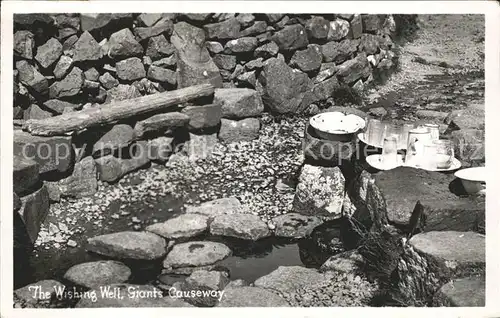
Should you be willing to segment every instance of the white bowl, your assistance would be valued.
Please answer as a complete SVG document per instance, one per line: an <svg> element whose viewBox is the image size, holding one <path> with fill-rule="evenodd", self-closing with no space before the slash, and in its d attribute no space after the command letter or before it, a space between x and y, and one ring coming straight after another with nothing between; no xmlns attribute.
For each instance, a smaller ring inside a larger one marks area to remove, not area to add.
<svg viewBox="0 0 500 318"><path fill-rule="evenodd" d="M346 115L341 112L324 112L326 113L321 113L314 116L310 119L310 124L320 138L339 141L349 141L353 139L355 134L364 128L365 124L365 120L358 116L353 114Z"/></svg>
<svg viewBox="0 0 500 318"><path fill-rule="evenodd" d="M463 186L465 190L468 194L475 194L485 190L486 186L485 187L486 179L486 171L485 167L474 167L470 168L464 169L457 171L454 175L461 180Z"/></svg>

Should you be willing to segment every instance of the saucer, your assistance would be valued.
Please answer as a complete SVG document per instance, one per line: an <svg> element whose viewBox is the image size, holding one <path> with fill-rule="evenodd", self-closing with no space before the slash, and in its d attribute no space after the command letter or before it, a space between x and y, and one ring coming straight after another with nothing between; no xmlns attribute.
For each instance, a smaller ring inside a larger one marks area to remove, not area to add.
<svg viewBox="0 0 500 318"><path fill-rule="evenodd" d="M404 165L404 156L399 154L398 153L397 158L398 164L395 166L390 166L384 165L382 161L381 163L381 159L382 155L378 154L375 154L367 157L366 156L366 161L369 165L378 170L390 170Z"/></svg>
<svg viewBox="0 0 500 318"><path fill-rule="evenodd" d="M417 168L423 169L428 171L439 172L451 171L459 169L461 167L461 163L457 158L453 158L452 161L451 165L449 168L445 168L437 169L439 168L433 169L423 168L419 167Z"/></svg>

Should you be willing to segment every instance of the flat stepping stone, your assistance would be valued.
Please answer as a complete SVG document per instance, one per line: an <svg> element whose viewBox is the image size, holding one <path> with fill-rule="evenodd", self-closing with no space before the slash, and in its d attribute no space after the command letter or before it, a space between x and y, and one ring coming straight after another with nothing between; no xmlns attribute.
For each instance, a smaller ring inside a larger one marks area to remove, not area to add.
<svg viewBox="0 0 500 318"><path fill-rule="evenodd" d="M95 289L88 291L88 295L95 295L97 298L84 297L76 304L76 308L105 308L128 307L132 308L139 307L193 307L180 299L174 299L170 297L164 292L154 286L146 285L120 284L110 284L102 293L100 289Z"/></svg>
<svg viewBox="0 0 500 318"><path fill-rule="evenodd" d="M398 279L394 281L394 290L398 297L413 305L417 305L430 299L443 284L459 277L481 275L485 273L485 236L475 232L439 231L416 234L407 242L403 253L397 267Z"/></svg>
<svg viewBox="0 0 500 318"><path fill-rule="evenodd" d="M434 297L434 306L459 307L485 307L485 276L480 276L478 277L471 277L456 279L442 286L438 291Z"/></svg>
<svg viewBox="0 0 500 318"><path fill-rule="evenodd" d="M106 286L111 284L124 283L131 277L131 271L127 266L120 262L114 261L97 261L95 262L89 262L80 264L73 266L65 273L64 278L65 279L77 285L92 289L99 289L100 286Z"/></svg>
<svg viewBox="0 0 500 318"><path fill-rule="evenodd" d="M271 220L276 226L275 232L275 236L281 237L292 238L303 238L309 236L316 227L323 223L323 222L320 218L312 216L307 216L296 213L287 213L289 214L281 215Z"/></svg>
<svg viewBox="0 0 500 318"><path fill-rule="evenodd" d="M211 291L222 291L229 282L229 279L222 272L216 271L207 271L201 270L194 272L187 278L183 284L182 289L186 291L194 290ZM218 303L220 295L219 293L214 293L211 295L202 295L204 296L186 298L185 300L190 303L198 307L213 307Z"/></svg>
<svg viewBox="0 0 500 318"><path fill-rule="evenodd" d="M244 205L242 205L238 199L234 197L227 198L223 198L205 202L200 205L196 206L186 206L186 213L197 213L213 217L218 215L229 214L241 213L245 213L247 207Z"/></svg>
<svg viewBox="0 0 500 318"><path fill-rule="evenodd" d="M56 290L65 288L63 284L57 281L53 280L42 280L14 290L14 295L19 299L25 303L28 308L46 308L50 306L56 298ZM38 292L35 296L34 291L31 286L39 286L42 292L49 292L50 296L46 298L42 297Z"/></svg>
<svg viewBox="0 0 500 318"><path fill-rule="evenodd" d="M165 268L169 268L190 267L188 266L196 267L210 265L222 260L230 256L232 252L227 246L221 243L206 241L195 241L176 245L175 245L165 258L163 265Z"/></svg>
<svg viewBox="0 0 500 318"><path fill-rule="evenodd" d="M286 300L277 294L267 289L256 287L249 287L246 286L242 287L233 287L224 289L224 293L221 300L217 306L218 307L288 307L290 306Z"/></svg>
<svg viewBox="0 0 500 318"><path fill-rule="evenodd" d="M184 214L161 223L154 224L146 227L146 231L151 232L168 239L172 239L187 238L195 236L201 234L207 230L208 226L209 217L199 214L191 213L193 214Z"/></svg>
<svg viewBox="0 0 500 318"><path fill-rule="evenodd" d="M221 215L214 218L210 225L210 233L213 235L219 235L255 241L270 236L271 233L266 223L259 218L261 217L251 214L232 214L228 215Z"/></svg>
<svg viewBox="0 0 500 318"><path fill-rule="evenodd" d="M190 275L197 271L215 271L224 273L228 275L229 277L230 273L230 269L224 266L220 265L212 264L213 265L208 265L195 267L189 266L191 267L168 268L170 269L165 268L162 270L162 274L169 275Z"/></svg>
<svg viewBox="0 0 500 318"><path fill-rule="evenodd" d="M86 250L99 254L113 258L122 259L153 260L163 257L166 253L166 244L165 239L155 234L148 232L139 232L126 231L97 236L89 239L88 238Z"/></svg>
<svg viewBox="0 0 500 318"><path fill-rule="evenodd" d="M275 290L283 293L287 293L323 282L329 278L326 275L316 270L299 266L280 266L276 270L265 276L261 277L255 281L254 285L258 287Z"/></svg>
<svg viewBox="0 0 500 318"><path fill-rule="evenodd" d="M383 212L386 212L389 222L401 225L408 225L417 201L423 202L427 200L442 201L450 202L459 198L449 190L449 184L455 177L438 172L434 172L408 167L398 167L398 168L378 173L374 175L375 185L380 191L382 197L377 196L371 190L367 194L367 201L372 196L374 202L378 202L377 206L382 207ZM385 198L385 203L380 201Z"/></svg>

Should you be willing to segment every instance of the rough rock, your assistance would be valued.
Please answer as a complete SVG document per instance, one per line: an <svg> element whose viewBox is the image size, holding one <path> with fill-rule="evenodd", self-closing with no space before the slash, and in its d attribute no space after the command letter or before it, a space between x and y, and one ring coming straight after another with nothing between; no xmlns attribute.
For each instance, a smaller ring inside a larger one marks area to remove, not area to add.
<svg viewBox="0 0 500 318"><path fill-rule="evenodd" d="M149 39L147 48L145 54L150 57L154 61L159 59L165 56L170 56L175 52L175 48L172 44L168 42L164 35L160 35L158 36L152 37Z"/></svg>
<svg viewBox="0 0 500 318"><path fill-rule="evenodd" d="M118 78L123 80L130 81L138 80L146 76L146 72L143 64L142 63L141 59L136 57L132 57L118 62L116 64L116 71Z"/></svg>
<svg viewBox="0 0 500 318"><path fill-rule="evenodd" d="M127 173L134 171L148 164L150 161L147 151L148 149L148 145L147 141L140 140L131 145L128 152L132 157L129 159L119 158L109 155L97 158L95 161L97 168L99 179L106 182L115 182ZM141 152L133 152L133 150L137 150Z"/></svg>
<svg viewBox="0 0 500 318"><path fill-rule="evenodd" d="M158 288L150 285L117 284L112 284L108 286L110 293L112 293L116 290L118 292L111 297L111 294L101 293L101 289L97 289L89 291L91 293L95 292L98 298L94 301L90 298L83 298L76 304L76 308L117 308L121 307L130 308L159 307L193 307L182 300L172 298L167 295Z"/></svg>
<svg viewBox="0 0 500 318"><path fill-rule="evenodd" d="M48 80L41 74L35 68L26 61L22 60L17 62L16 63L16 68L18 71L18 78L20 82L29 88L41 94L47 93L48 89Z"/></svg>
<svg viewBox="0 0 500 318"><path fill-rule="evenodd" d="M262 45L256 48L254 52L254 57L267 59L273 57L274 57L278 54L279 50L279 49L278 45L274 42L270 42Z"/></svg>
<svg viewBox="0 0 500 318"><path fill-rule="evenodd" d="M327 37L328 41L338 41L344 39L348 34L350 30L350 25L348 21L338 18L329 23L328 33Z"/></svg>
<svg viewBox="0 0 500 318"><path fill-rule="evenodd" d="M62 79L69 71L73 64L73 60L71 57L65 56L61 56L61 57L55 67L53 73L56 79Z"/></svg>
<svg viewBox="0 0 500 318"><path fill-rule="evenodd" d="M28 285L18 289L14 290L14 295L21 300L26 303L27 308L48 308L53 305L56 298L56 291L65 287L64 285L57 281L53 280L43 280ZM48 292L50 297L42 297L40 294L34 295L33 287L30 286L40 286L41 290Z"/></svg>
<svg viewBox="0 0 500 318"><path fill-rule="evenodd" d="M96 82L98 81L100 75L98 71L93 67L84 72L84 76L86 80Z"/></svg>
<svg viewBox="0 0 500 318"><path fill-rule="evenodd" d="M65 279L76 285L91 289L98 289L101 287L105 288L107 285L127 282L131 275L131 271L127 266L120 262L114 261L96 261L94 262L88 262L75 265L68 269L64 275L64 279Z"/></svg>
<svg viewBox="0 0 500 318"><path fill-rule="evenodd" d="M124 124L116 124L98 140L94 143L92 153L97 154L106 155L127 147L136 139L135 131L130 125Z"/></svg>
<svg viewBox="0 0 500 318"><path fill-rule="evenodd" d="M180 50L187 46L190 43L195 45L200 48L205 42L205 32L201 29L194 26L188 23L182 21L175 24L173 33L171 39L171 43L175 46L177 50Z"/></svg>
<svg viewBox="0 0 500 318"><path fill-rule="evenodd" d="M240 37L255 36L266 32L267 27L267 23L264 21L255 21L252 25L246 28L240 32Z"/></svg>
<svg viewBox="0 0 500 318"><path fill-rule="evenodd" d="M103 255L108 257L121 259L154 260L163 257L166 253L166 243L164 239L157 235L149 232L137 232L125 231L123 232L119 232L97 236L88 239L86 248L88 251Z"/></svg>
<svg viewBox="0 0 500 318"><path fill-rule="evenodd" d="M71 97L79 94L83 85L84 78L83 73L81 69L77 67L73 67L69 74L62 80L54 83L50 86L49 91L49 96L52 100L54 98L67 97Z"/></svg>
<svg viewBox="0 0 500 318"><path fill-rule="evenodd" d="M264 106L261 98L257 91L245 88L226 88L224 89L216 89L214 95L214 103L220 103L222 106L222 114L224 118L244 118L258 116L263 112Z"/></svg>
<svg viewBox="0 0 500 318"><path fill-rule="evenodd" d="M148 70L147 75L148 79L158 82L163 83L167 83L171 85L175 85L176 83L176 74L174 71L167 69L155 66L150 66Z"/></svg>
<svg viewBox="0 0 500 318"><path fill-rule="evenodd" d="M451 140L453 140L455 157L461 161L463 167L476 166L485 162L485 131L476 129L464 129L460 130L454 131L451 134Z"/></svg>
<svg viewBox="0 0 500 318"><path fill-rule="evenodd" d="M132 22L132 13L102 13L96 14L90 13L80 14L81 24L81 31L91 31L96 32L101 31L114 26L115 25L121 25L126 23L124 22Z"/></svg>
<svg viewBox="0 0 500 318"><path fill-rule="evenodd" d="M175 55L171 55L171 56L152 62L151 66L156 66L164 68L174 69L176 68L177 58Z"/></svg>
<svg viewBox="0 0 500 318"><path fill-rule="evenodd" d="M470 107L465 109L452 111L445 120L445 123L449 125L448 130L452 131L460 129L464 130L467 129L474 129L485 130L485 114L484 109L479 109Z"/></svg>
<svg viewBox="0 0 500 318"><path fill-rule="evenodd" d="M137 21L143 26L149 27L153 25L157 22L162 18L162 14L160 13L142 13L137 17Z"/></svg>
<svg viewBox="0 0 500 318"><path fill-rule="evenodd" d="M255 17L253 14L249 13L239 13L236 17L237 21L239 22L242 27L247 27L251 25L255 21Z"/></svg>
<svg viewBox="0 0 500 318"><path fill-rule="evenodd" d="M322 45L321 50L323 57L323 62L330 62L341 63L349 59L357 51L359 42L356 40L345 39L340 42L333 41L326 44Z"/></svg>
<svg viewBox="0 0 500 318"><path fill-rule="evenodd" d="M259 278L254 283L255 287L259 287L274 290L283 293L289 293L302 288L324 282L328 277L314 269L312 269L299 266L279 266L278 268L269 274Z"/></svg>
<svg viewBox="0 0 500 318"><path fill-rule="evenodd" d="M171 137L161 136L154 139L148 141L148 149L149 153L148 154L150 159L154 161L159 161L157 162L165 163L174 151L175 146L173 142L175 140Z"/></svg>
<svg viewBox="0 0 500 318"><path fill-rule="evenodd" d="M255 118L247 118L239 120L233 120L222 118L221 121L221 127L218 135L219 139L225 143L231 143L241 141L248 141L256 139L259 137L260 123L259 119Z"/></svg>
<svg viewBox="0 0 500 318"><path fill-rule="evenodd" d="M295 50L306 47L309 43L306 32L305 28L299 24L285 26L282 30L275 33L272 39L278 46L282 50L288 51Z"/></svg>
<svg viewBox="0 0 500 318"><path fill-rule="evenodd" d="M224 53L229 54L253 52L257 47L258 43L257 39L254 37L240 37L242 38L235 39L228 42L226 44L224 48Z"/></svg>
<svg viewBox="0 0 500 318"><path fill-rule="evenodd" d="M344 82L350 84L355 82L359 79L368 77L371 73L369 61L367 59L366 54L362 53L363 54L358 54L355 58L347 61L338 66L337 76L341 78Z"/></svg>
<svg viewBox="0 0 500 318"><path fill-rule="evenodd" d="M119 85L119 81L112 76L108 71L101 76L99 77L99 81L105 89L111 89Z"/></svg>
<svg viewBox="0 0 500 318"><path fill-rule="evenodd" d="M363 32L363 25L362 18L360 14L354 14L354 16L350 22L351 28L352 37L355 39L356 39L360 38Z"/></svg>
<svg viewBox="0 0 500 318"><path fill-rule="evenodd" d="M108 48L107 55L112 58L122 58L134 56L138 55L143 53L143 48L140 44L135 38L130 29L126 28L112 34L109 39L108 44Z"/></svg>
<svg viewBox="0 0 500 318"><path fill-rule="evenodd" d="M360 39L359 48L360 51L364 51L367 54L371 55L376 54L379 50L378 42L377 36L376 36L372 34L363 34Z"/></svg>
<svg viewBox="0 0 500 318"><path fill-rule="evenodd" d="M84 61L98 61L101 57L101 48L97 42L89 32L85 31L79 38L77 42L74 45L74 52L73 58L75 62Z"/></svg>
<svg viewBox="0 0 500 318"><path fill-rule="evenodd" d="M183 109L182 113L187 115L189 118L188 126L191 130L195 130L207 128L216 127L221 122L222 112L221 106L218 102L214 104L199 106L188 106Z"/></svg>
<svg viewBox="0 0 500 318"><path fill-rule="evenodd" d="M299 179L295 196L293 203L293 208L296 212L307 215L326 216L339 218L341 215L344 196L345 179L341 171L338 167L331 168L327 167L319 167L306 164L303 167Z"/></svg>
<svg viewBox="0 0 500 318"><path fill-rule="evenodd" d="M199 266L210 265L215 263L228 257L233 253L231 251L225 244L207 241L193 241L188 243L183 243L175 245L171 251L167 255L163 263L164 268L176 268L190 266Z"/></svg>
<svg viewBox="0 0 500 318"><path fill-rule="evenodd" d="M288 307L289 305L286 300L277 294L267 289L256 287L237 287L227 288L224 290L224 294L217 307Z"/></svg>
<svg viewBox="0 0 500 318"><path fill-rule="evenodd" d="M24 118L25 120L32 119L43 119L47 118L52 117L52 113L46 111L35 104L31 104L24 112Z"/></svg>
<svg viewBox="0 0 500 318"><path fill-rule="evenodd" d="M36 162L32 160L19 155L14 155L13 160L13 188L15 193L20 194L25 192L31 188L38 183L39 179L39 166Z"/></svg>
<svg viewBox="0 0 500 318"><path fill-rule="evenodd" d="M33 58L33 54L35 45L34 35L29 31L21 30L14 33L14 44L13 42L14 49L14 54L22 58L30 60Z"/></svg>
<svg viewBox="0 0 500 318"><path fill-rule="evenodd" d="M444 285L438 290L434 296L433 303L434 306L459 307L485 307L485 299L486 289L484 276L480 276L478 277L469 277L456 279L449 282Z"/></svg>
<svg viewBox="0 0 500 318"><path fill-rule="evenodd" d="M165 18L163 18L154 25L150 27L138 27L134 28L134 32L139 41L142 41L152 37L154 37L164 33L168 36L172 34L174 26L172 20Z"/></svg>
<svg viewBox="0 0 500 318"><path fill-rule="evenodd" d="M246 213L246 206L242 205L240 201L235 197L228 197L205 202L200 205L196 206L186 206L186 213L197 213L213 217L220 215L229 214Z"/></svg>
<svg viewBox="0 0 500 318"><path fill-rule="evenodd" d="M207 41L205 44L209 52L213 54L217 54L223 52L224 48L221 43L214 41Z"/></svg>
<svg viewBox="0 0 500 318"><path fill-rule="evenodd" d="M230 237L234 237L242 239L256 241L265 237L269 237L271 233L266 223L261 220L259 216L250 214L228 214L224 215L220 215L215 217L210 224L210 233L213 235L220 235Z"/></svg>
<svg viewBox="0 0 500 318"><path fill-rule="evenodd" d="M306 29L308 36L314 39L318 40L322 40L327 38L329 31L330 26L329 21L324 18L325 17L317 16L313 16L306 24Z"/></svg>
<svg viewBox="0 0 500 318"><path fill-rule="evenodd" d="M222 22L204 25L204 29L207 35L207 39L221 40L234 39L239 37L240 29L241 26L236 18L232 18Z"/></svg>
<svg viewBox="0 0 500 318"><path fill-rule="evenodd" d="M185 281L183 285L183 290L217 291L222 291L230 280L222 273L218 271L208 271L200 270L192 273ZM211 307L215 306L218 302L218 297L204 296L199 297L187 298L186 297L186 301L190 303L199 307Z"/></svg>
<svg viewBox="0 0 500 318"><path fill-rule="evenodd" d="M136 134L139 138L150 132L156 132L160 133L170 129L181 127L187 125L190 119L188 115L178 112L172 112L170 113L166 113L154 115L146 119L137 122L134 128Z"/></svg>
<svg viewBox="0 0 500 318"><path fill-rule="evenodd" d="M297 71L292 70L285 62L277 58L272 58L265 61L263 69L258 79L263 87L263 92L262 99L264 104L273 112L282 114L291 113L296 113L302 101L302 100L310 85L310 81L307 74Z"/></svg>
<svg viewBox="0 0 500 318"><path fill-rule="evenodd" d="M279 216L272 219L272 223L276 225L275 235L279 237L296 238L302 238L310 236L315 227L316 227L324 222L321 219L313 216L307 216L296 213L287 213L287 214Z"/></svg>
<svg viewBox="0 0 500 318"><path fill-rule="evenodd" d="M218 68L226 70L231 71L235 68L236 64L236 56L223 54L217 54L213 56L213 60L217 66Z"/></svg>
<svg viewBox="0 0 500 318"><path fill-rule="evenodd" d="M25 196L21 197L21 207L18 212L26 228L26 231L32 243L36 241L41 225L44 221L49 211L49 194L47 189L45 185L42 185L42 187L30 194Z"/></svg>
<svg viewBox="0 0 500 318"><path fill-rule="evenodd" d="M84 198L82 197L90 196L96 193L98 188L97 179L97 172L96 165L92 157L89 156L76 163L71 176L53 183L52 186L57 187L61 197Z"/></svg>
<svg viewBox="0 0 500 318"><path fill-rule="evenodd" d="M363 29L365 31L371 33L377 32L380 28L381 26L381 22L379 16L375 14L365 14L367 15L362 15Z"/></svg>
<svg viewBox="0 0 500 318"><path fill-rule="evenodd" d="M321 67L321 63L323 58L320 47L317 45L308 45L307 49L301 50L296 51L293 55L290 61L290 66L299 68L302 72L309 72L317 70Z"/></svg>
<svg viewBox="0 0 500 318"><path fill-rule="evenodd" d="M240 84L240 85L248 87L255 88L257 87L257 84L256 71L250 71L252 72L248 72L242 73L243 74L237 76L237 79Z"/></svg>
<svg viewBox="0 0 500 318"><path fill-rule="evenodd" d="M474 232L437 231L415 234L407 243L402 256L398 263L397 272L393 281L393 289L395 294L408 304L413 306L430 301L437 290L445 283L456 278L485 274L485 236Z"/></svg>
<svg viewBox="0 0 500 318"><path fill-rule="evenodd" d="M190 275L197 271L215 271L223 273L225 276L229 277L230 273L230 271L227 267L219 265L217 265L211 264L213 265L195 266L191 266L175 268L167 268L169 269L164 268L162 271L162 274L169 275L184 275L182 276Z"/></svg>
<svg viewBox="0 0 500 318"><path fill-rule="evenodd" d="M139 91L135 86L131 85L120 84L112 88L107 91L106 101L104 102L108 103L112 101L119 101L136 98L136 97L140 97L141 95Z"/></svg>
<svg viewBox="0 0 500 318"><path fill-rule="evenodd" d="M347 273L351 273L360 272L364 265L364 260L361 254L355 250L351 250L332 256L320 267L320 271L324 272L327 271L333 271Z"/></svg>
<svg viewBox="0 0 500 318"><path fill-rule="evenodd" d="M42 173L55 171L66 172L73 164L74 157L72 145L72 137L56 136L49 137L33 136L26 132L19 130L14 130L14 136L13 134L14 143L13 147L14 155L18 155L36 161L39 166L39 172Z"/></svg>
<svg viewBox="0 0 500 318"><path fill-rule="evenodd" d="M207 49L204 47L196 47L190 46L178 52L178 76L177 80L179 88L187 87L204 83L209 83L216 87L222 87L222 79L218 68L210 56Z"/></svg>
<svg viewBox="0 0 500 318"><path fill-rule="evenodd" d="M75 104L68 102L55 99L51 99L44 102L44 107L57 114L62 114L65 110L66 109L76 110L80 108L80 104Z"/></svg>
<svg viewBox="0 0 500 318"><path fill-rule="evenodd" d="M301 103L300 109L304 109L311 104L319 101L323 101L335 95L335 92L340 89L340 84L336 77L333 76L323 81L314 84L312 89L305 94ZM328 140L320 139L326 143L330 142Z"/></svg>
<svg viewBox="0 0 500 318"><path fill-rule="evenodd" d="M174 218L168 220L162 223L158 223L151 225L146 228L146 231L152 232L165 238L170 239L176 239L193 237L203 233L207 230L208 226L208 222L209 218L204 215L193 213L188 214L184 214Z"/></svg>
<svg viewBox="0 0 500 318"><path fill-rule="evenodd" d="M62 45L58 40L54 38L50 38L47 42L37 48L37 53L35 58L42 67L43 68L47 68L57 61L62 54L63 50Z"/></svg>

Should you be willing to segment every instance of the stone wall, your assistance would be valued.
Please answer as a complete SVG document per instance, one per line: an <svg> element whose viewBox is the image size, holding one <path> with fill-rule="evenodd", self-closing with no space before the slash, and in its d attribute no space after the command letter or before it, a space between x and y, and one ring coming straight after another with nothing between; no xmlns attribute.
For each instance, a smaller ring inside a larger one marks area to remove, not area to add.
<svg viewBox="0 0 500 318"><path fill-rule="evenodd" d="M98 181L115 182L127 173L147 165L152 161L164 163L182 141L186 141L183 150L198 159L198 148L214 143L218 137L224 143L256 139L260 129L260 116L265 111L277 114L294 114L329 106L337 91L348 87L360 92L380 74L393 68L395 56L391 38L397 28L391 15L376 15L242 14L130 14L39 14L15 15L14 20L14 170L15 208L22 216L32 240L36 239L39 225L48 212L49 200L58 201L62 197L78 198L94 194L98 187ZM34 136L20 129L26 120L38 120L131 98L173 90L202 83L211 83L216 89L213 98L182 105L167 113L159 113L123 121L111 126L75 132L70 135L48 137Z"/></svg>

